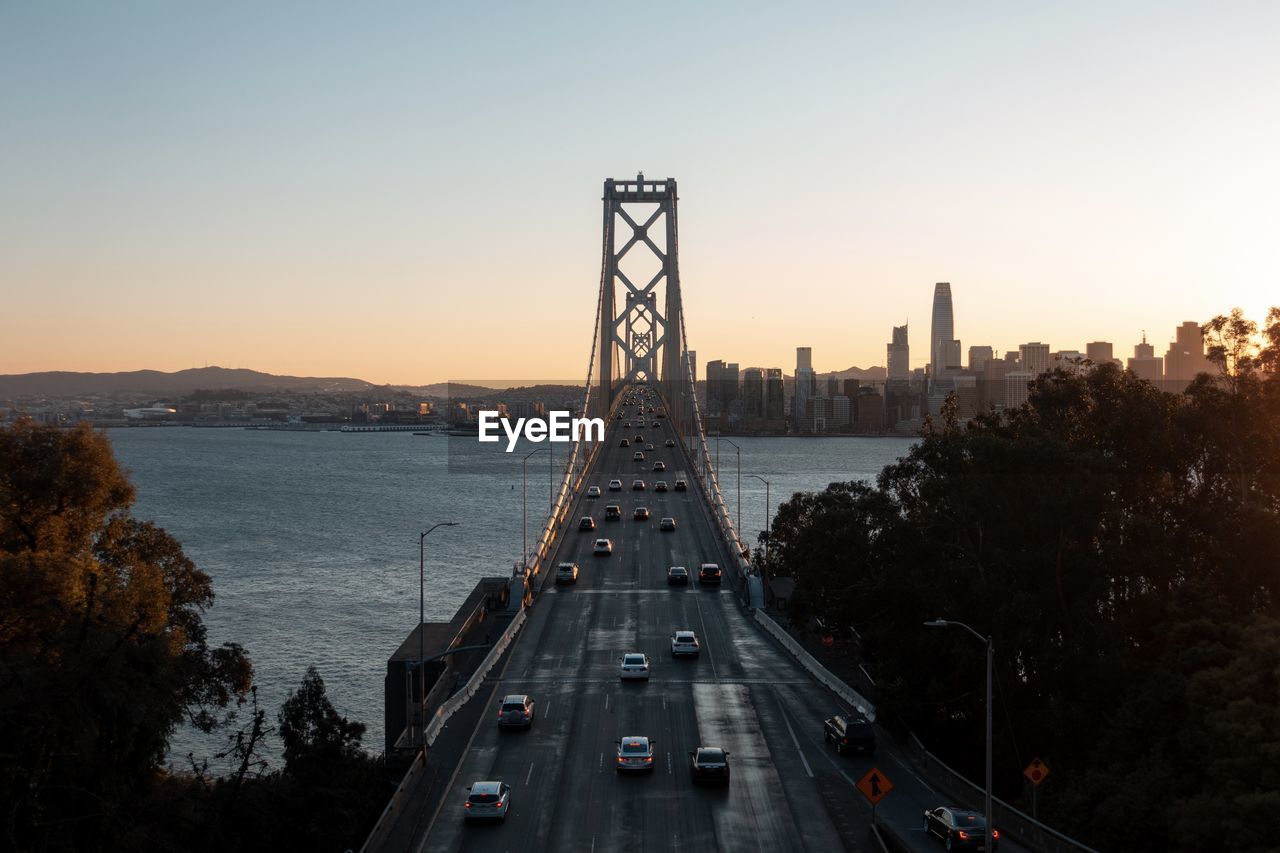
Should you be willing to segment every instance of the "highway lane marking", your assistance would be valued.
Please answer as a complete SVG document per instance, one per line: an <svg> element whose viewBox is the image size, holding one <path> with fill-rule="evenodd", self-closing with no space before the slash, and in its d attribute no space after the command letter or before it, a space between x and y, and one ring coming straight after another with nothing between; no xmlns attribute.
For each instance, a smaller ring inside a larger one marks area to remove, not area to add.
<svg viewBox="0 0 1280 853"><path fill-rule="evenodd" d="M780 695L775 687L774 692L785 723L792 740L809 777L813 778L814 774L810 765L805 756L783 703Z"/></svg>
<svg viewBox="0 0 1280 853"><path fill-rule="evenodd" d="M671 752L669 750L666 754L666 759L668 774L673 776L673 769Z"/></svg>
<svg viewBox="0 0 1280 853"><path fill-rule="evenodd" d="M603 772L603 764L604 754L602 751L599 756L598 772ZM594 837L593 839L593 848L594 846Z"/></svg>
<svg viewBox="0 0 1280 853"><path fill-rule="evenodd" d="M531 776L535 765L535 763L531 762L526 776L525 784L527 787L530 783Z"/></svg>
<svg viewBox="0 0 1280 853"><path fill-rule="evenodd" d="M604 703L606 712L609 709L610 695L606 693Z"/></svg>
<svg viewBox="0 0 1280 853"><path fill-rule="evenodd" d="M694 600L697 610L702 630L703 641L706 645L709 660L715 681L718 682L719 678L713 655L709 638L699 598Z"/></svg>

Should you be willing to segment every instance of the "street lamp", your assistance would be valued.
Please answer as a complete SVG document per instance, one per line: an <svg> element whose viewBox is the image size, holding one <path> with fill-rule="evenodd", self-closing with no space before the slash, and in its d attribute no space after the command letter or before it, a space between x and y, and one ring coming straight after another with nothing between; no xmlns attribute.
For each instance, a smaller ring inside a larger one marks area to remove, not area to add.
<svg viewBox="0 0 1280 853"><path fill-rule="evenodd" d="M419 680L419 715L424 711L422 706L425 701L424 641L425 642L425 541L428 535L440 527L458 526L459 522L451 521L436 524L420 534L420 622L418 631L419 637L419 656L418 660ZM421 725L419 729L420 737L422 732Z"/></svg>
<svg viewBox="0 0 1280 853"><path fill-rule="evenodd" d="M737 521L736 526L740 540L742 534L741 525L741 477L740 454L740 448L736 443L729 439L723 440L735 448L737 465L736 472L737 500ZM719 443L721 436L717 432L717 470L719 473Z"/></svg>
<svg viewBox="0 0 1280 853"><path fill-rule="evenodd" d="M771 538L770 509L770 481L758 475L750 474L748 476L759 480L766 485L766 528L765 559L768 560Z"/></svg>
<svg viewBox="0 0 1280 853"><path fill-rule="evenodd" d="M992 755L993 743L992 738L993 722L993 669L994 649L992 637L983 635L964 623L952 620L936 619L923 624L928 627L961 627L986 644L987 654L986 695L986 737L984 814L987 826L988 848L995 837L992 808Z"/></svg>

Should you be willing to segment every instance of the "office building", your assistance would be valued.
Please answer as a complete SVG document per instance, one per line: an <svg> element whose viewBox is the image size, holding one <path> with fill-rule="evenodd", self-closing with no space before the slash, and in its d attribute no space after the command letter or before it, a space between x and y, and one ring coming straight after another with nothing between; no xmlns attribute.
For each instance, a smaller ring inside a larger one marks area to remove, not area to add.
<svg viewBox="0 0 1280 853"><path fill-rule="evenodd" d="M908 325L898 326L893 327L891 342L887 346L887 378L891 380L904 380L910 377L908 333Z"/></svg>
<svg viewBox="0 0 1280 853"><path fill-rule="evenodd" d="M1048 372L1050 368L1050 348L1048 344L1035 342L1019 345L1019 358L1022 370L1036 377Z"/></svg>
<svg viewBox="0 0 1280 853"><path fill-rule="evenodd" d="M797 370L804 369L812 370L812 347L796 347L796 366Z"/></svg>
<svg viewBox="0 0 1280 853"><path fill-rule="evenodd" d="M809 367L797 367L794 383L792 402L792 414L798 425L802 423L808 419L808 402L814 395L814 387L815 381L813 369Z"/></svg>
<svg viewBox="0 0 1280 853"><path fill-rule="evenodd" d="M1110 342L1094 341L1087 344L1086 349L1086 356L1095 366L1114 361L1113 350L1113 344Z"/></svg>
<svg viewBox="0 0 1280 853"><path fill-rule="evenodd" d="M976 374L980 374L983 371L985 364L993 358L993 349L989 346L970 346L968 352L968 369Z"/></svg>
<svg viewBox="0 0 1280 853"><path fill-rule="evenodd" d="M705 372L706 380L705 384L706 414L714 415L719 413L723 407L722 387L725 362L721 360L711 360L706 363Z"/></svg>
<svg viewBox="0 0 1280 853"><path fill-rule="evenodd" d="M727 363L724 367L721 380L720 398L725 410L739 397L739 363Z"/></svg>
<svg viewBox="0 0 1280 853"><path fill-rule="evenodd" d="M1018 370L1006 374L1005 380L1005 408L1017 408L1029 400L1030 386L1035 377L1030 371Z"/></svg>
<svg viewBox="0 0 1280 853"><path fill-rule="evenodd" d="M785 398L783 372L781 368L768 368L765 373L765 418L779 420L785 418Z"/></svg>
<svg viewBox="0 0 1280 853"><path fill-rule="evenodd" d="M951 340L945 343L943 350L944 355L943 362L943 368L947 370L957 370L962 369L963 365L961 359L961 342L958 340Z"/></svg>
<svg viewBox="0 0 1280 853"><path fill-rule="evenodd" d="M1170 344L1164 360L1164 376L1170 391L1181 391L1200 373L1211 372L1211 365L1206 356L1203 336L1199 324L1188 320L1175 329L1175 341Z"/></svg>
<svg viewBox="0 0 1280 853"><path fill-rule="evenodd" d="M951 288L948 282L940 282L935 285L932 309L929 355L932 375L939 376L947 365L949 347L954 339L954 320Z"/></svg>
<svg viewBox="0 0 1280 853"><path fill-rule="evenodd" d="M1134 346L1134 357L1128 359L1128 368L1135 376L1148 381L1160 387L1164 379L1163 359L1154 355L1154 346L1147 343L1144 331L1142 342Z"/></svg>
<svg viewBox="0 0 1280 853"><path fill-rule="evenodd" d="M763 370L758 368L748 368L742 372L742 383L741 394L742 406L741 411L744 418L755 419L764 417L765 382Z"/></svg>

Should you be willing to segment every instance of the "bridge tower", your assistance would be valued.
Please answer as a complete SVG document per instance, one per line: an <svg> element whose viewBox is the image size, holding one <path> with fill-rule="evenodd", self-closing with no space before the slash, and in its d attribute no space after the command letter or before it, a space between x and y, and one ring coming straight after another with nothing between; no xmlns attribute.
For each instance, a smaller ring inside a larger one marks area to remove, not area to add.
<svg viewBox="0 0 1280 853"><path fill-rule="evenodd" d="M598 354L599 405L607 412L621 386L636 381L662 382L668 401L681 398L685 380L682 313L678 261L676 180L647 180L639 173L635 180L605 180L603 200L603 251L599 309Z"/></svg>

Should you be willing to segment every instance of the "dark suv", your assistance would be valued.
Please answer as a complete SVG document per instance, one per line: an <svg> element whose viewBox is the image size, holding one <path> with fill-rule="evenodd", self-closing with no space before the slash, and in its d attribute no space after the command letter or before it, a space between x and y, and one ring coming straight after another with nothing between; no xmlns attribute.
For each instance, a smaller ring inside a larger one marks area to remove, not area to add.
<svg viewBox="0 0 1280 853"><path fill-rule="evenodd" d="M876 736L874 726L864 718L840 715L836 715L824 721L824 739L834 744L836 751L841 754L850 751L873 755L876 747Z"/></svg>

